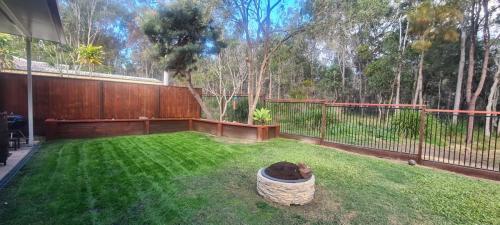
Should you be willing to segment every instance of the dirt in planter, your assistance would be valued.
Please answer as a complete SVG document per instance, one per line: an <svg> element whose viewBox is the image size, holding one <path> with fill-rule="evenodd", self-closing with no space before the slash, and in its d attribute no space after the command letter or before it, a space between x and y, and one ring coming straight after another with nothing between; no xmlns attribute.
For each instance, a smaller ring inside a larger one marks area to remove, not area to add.
<svg viewBox="0 0 500 225"><path fill-rule="evenodd" d="M270 176L276 178L286 180L297 180L301 179L308 178L311 176L306 177L302 176L299 169L300 169L299 166L293 163L283 161L281 162L275 163L271 165L265 169L265 173Z"/></svg>

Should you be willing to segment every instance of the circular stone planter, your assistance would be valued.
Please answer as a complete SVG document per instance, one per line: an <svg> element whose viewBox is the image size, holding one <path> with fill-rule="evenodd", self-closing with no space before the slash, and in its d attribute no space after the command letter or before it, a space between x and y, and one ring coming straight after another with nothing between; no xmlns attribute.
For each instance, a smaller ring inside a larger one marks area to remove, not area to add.
<svg viewBox="0 0 500 225"><path fill-rule="evenodd" d="M258 193L266 199L270 201L289 206L290 205L304 205L312 201L314 197L315 187L315 178L313 174L309 179L291 180L284 180L275 178L268 176L265 172L265 168L261 168L257 174L257 189Z"/></svg>

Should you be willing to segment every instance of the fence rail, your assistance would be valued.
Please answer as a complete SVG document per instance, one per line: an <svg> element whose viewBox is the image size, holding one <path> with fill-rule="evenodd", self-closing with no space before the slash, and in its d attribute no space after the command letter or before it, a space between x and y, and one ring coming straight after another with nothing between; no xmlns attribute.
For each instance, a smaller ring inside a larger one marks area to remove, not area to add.
<svg viewBox="0 0 500 225"><path fill-rule="evenodd" d="M314 138L323 143L339 144L377 151L385 151L400 154L405 154L421 163L429 162L476 169L493 172L500 172L500 113L496 112L474 111L462 111L428 109L423 105L391 104L335 103L322 100L305 100L267 99L265 105L271 112L274 123L280 125L282 134Z"/></svg>

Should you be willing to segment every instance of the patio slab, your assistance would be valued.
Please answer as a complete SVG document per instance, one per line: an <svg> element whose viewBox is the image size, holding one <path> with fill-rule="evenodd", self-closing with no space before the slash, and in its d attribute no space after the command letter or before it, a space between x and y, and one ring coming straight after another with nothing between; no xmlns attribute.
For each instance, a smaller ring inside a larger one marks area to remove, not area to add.
<svg viewBox="0 0 500 225"><path fill-rule="evenodd" d="M30 146L26 145L22 145L20 149L16 150L12 150L10 151L11 155L8 157L7 161L7 165L0 164L0 189L2 189L10 180L24 164L27 160L33 151L33 150L37 148L37 143L34 144L36 145Z"/></svg>

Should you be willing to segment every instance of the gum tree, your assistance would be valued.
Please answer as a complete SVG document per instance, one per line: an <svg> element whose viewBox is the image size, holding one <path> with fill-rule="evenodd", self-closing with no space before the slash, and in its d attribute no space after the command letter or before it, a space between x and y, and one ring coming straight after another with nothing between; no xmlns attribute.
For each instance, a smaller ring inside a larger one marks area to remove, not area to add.
<svg viewBox="0 0 500 225"><path fill-rule="evenodd" d="M459 36L456 30L457 25L462 19L462 15L461 13L454 4L442 4L437 5L430 1L424 1L408 14L410 25L410 33L415 37L415 41L412 44L412 48L420 54L420 57L418 67L418 74L415 87L415 91L412 104L423 104L424 61L425 57L425 54L432 46L433 41L437 39L443 39L446 41L457 41Z"/></svg>

